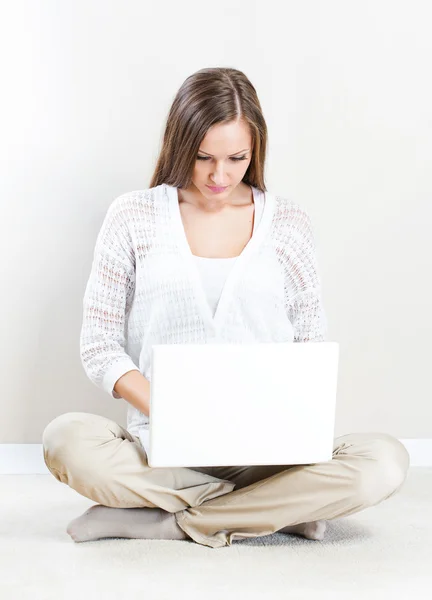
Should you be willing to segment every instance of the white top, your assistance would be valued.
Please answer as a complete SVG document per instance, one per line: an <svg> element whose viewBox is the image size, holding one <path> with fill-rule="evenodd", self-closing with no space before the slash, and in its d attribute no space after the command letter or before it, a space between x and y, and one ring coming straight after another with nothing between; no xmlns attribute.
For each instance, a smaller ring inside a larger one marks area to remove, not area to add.
<svg viewBox="0 0 432 600"><path fill-rule="evenodd" d="M210 258L193 255L195 262L200 273L202 283L209 305L214 316L221 294L224 285L229 272L233 266L238 257L224 258ZM261 191L256 188L252 188L253 192L254 206L254 221L252 235L253 236L261 219L265 200L265 196Z"/></svg>
<svg viewBox="0 0 432 600"><path fill-rule="evenodd" d="M114 199L109 207L96 240L92 264L83 299L83 318L80 336L80 354L83 367L90 380L115 398L121 398L113 389L118 379L130 370L138 370L151 382L151 357L153 344L190 343L224 343L317 342L326 341L327 323L321 297L321 285L310 217L304 209L292 201L266 192L262 215L250 240L239 256L230 262L231 266L217 294L220 298L214 311L209 303L197 259L191 252L182 222L176 187L164 183L155 187L126 193ZM148 429L149 417L128 403L127 430L137 436L143 428Z"/></svg>

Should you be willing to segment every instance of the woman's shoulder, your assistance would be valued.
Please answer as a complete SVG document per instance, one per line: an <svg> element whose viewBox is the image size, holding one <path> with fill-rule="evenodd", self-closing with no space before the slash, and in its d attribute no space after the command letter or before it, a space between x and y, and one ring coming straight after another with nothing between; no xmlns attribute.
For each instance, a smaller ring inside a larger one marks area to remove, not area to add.
<svg viewBox="0 0 432 600"><path fill-rule="evenodd" d="M311 231L311 218L309 212L302 203L294 201L291 197L284 195L274 195L275 199L275 211L274 218L280 227L292 230L303 231L305 234Z"/></svg>
<svg viewBox="0 0 432 600"><path fill-rule="evenodd" d="M104 217L102 226L100 236L123 236L130 240L134 236L134 232L138 231L143 235L153 229L156 218L159 210L163 210L163 203L159 202L160 198L160 191L161 185L156 187L134 190L116 196L109 204Z"/></svg>
<svg viewBox="0 0 432 600"><path fill-rule="evenodd" d="M162 202L163 184L155 187L129 191L122 194L114 198L108 206L106 213L106 219L110 220L114 220L127 226L138 221L154 222L158 214L166 211L166 203Z"/></svg>
<svg viewBox="0 0 432 600"><path fill-rule="evenodd" d="M108 208L109 211L127 211L140 206L153 204L160 195L162 185L153 187L125 192L113 199Z"/></svg>

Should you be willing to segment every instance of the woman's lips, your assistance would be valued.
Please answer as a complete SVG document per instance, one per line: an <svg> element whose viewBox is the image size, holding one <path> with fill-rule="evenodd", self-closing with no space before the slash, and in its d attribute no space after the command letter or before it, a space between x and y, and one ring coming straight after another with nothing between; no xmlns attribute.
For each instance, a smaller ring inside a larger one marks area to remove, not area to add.
<svg viewBox="0 0 432 600"><path fill-rule="evenodd" d="M221 192L223 192L229 186L221 187L216 187L207 185L208 188L212 191L216 193Z"/></svg>

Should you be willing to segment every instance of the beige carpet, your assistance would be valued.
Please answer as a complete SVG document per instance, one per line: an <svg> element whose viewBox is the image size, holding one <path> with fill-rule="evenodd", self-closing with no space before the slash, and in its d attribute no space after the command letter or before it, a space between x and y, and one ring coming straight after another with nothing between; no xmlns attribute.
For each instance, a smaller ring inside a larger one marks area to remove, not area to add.
<svg viewBox="0 0 432 600"><path fill-rule="evenodd" d="M108 539L77 544L66 533L67 523L94 503L48 475L0 475L0 599L11 600L31 599L36 600L138 599L142 600L203 599L208 600L233 598L258 599L328 599L361 600L406 598L410 600L432 598L432 467L412 467L402 490L379 505L342 519L329 521L325 540L321 542L278 533L258 538L235 541L232 546L214 549L189 541L175 541Z"/></svg>

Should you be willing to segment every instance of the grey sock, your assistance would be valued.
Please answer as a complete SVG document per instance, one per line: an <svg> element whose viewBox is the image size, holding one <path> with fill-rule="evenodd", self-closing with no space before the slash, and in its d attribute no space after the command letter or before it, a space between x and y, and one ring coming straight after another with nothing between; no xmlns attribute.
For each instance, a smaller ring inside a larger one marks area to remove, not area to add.
<svg viewBox="0 0 432 600"><path fill-rule="evenodd" d="M279 532L293 534L297 534L308 539L319 540L323 540L327 524L325 520L320 520L313 522L307 522L299 524L292 526L287 526L277 531Z"/></svg>
<svg viewBox="0 0 432 600"><path fill-rule="evenodd" d="M170 539L174 540L191 539L178 525L174 514L159 508L114 508L101 505L93 505L84 514L74 519L68 524L67 532L76 543L110 537L148 539Z"/></svg>

